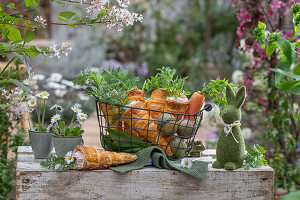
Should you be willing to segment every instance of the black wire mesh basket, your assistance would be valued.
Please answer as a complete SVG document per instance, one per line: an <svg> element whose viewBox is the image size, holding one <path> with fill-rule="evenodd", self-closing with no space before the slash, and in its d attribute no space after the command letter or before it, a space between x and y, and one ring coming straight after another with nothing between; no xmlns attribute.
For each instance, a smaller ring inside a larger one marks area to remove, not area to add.
<svg viewBox="0 0 300 200"><path fill-rule="evenodd" d="M100 141L103 148L110 151L120 152L135 153L142 149L152 146L156 146L162 149L170 159L176 159L188 156L192 149L196 134L203 118L203 111L209 111L212 109L212 105L206 104L203 109L193 115L189 114L174 113L143 108L119 105L111 105L105 102L100 102L96 100L96 108L100 131ZM156 119L151 116L160 116Z"/></svg>

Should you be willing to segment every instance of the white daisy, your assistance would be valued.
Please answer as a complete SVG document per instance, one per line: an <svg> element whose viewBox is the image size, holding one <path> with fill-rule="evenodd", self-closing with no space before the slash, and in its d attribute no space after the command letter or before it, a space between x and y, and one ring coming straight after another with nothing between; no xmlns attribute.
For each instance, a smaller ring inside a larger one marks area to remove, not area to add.
<svg viewBox="0 0 300 200"><path fill-rule="evenodd" d="M49 132L52 126L52 124L50 124L47 128L47 132Z"/></svg>
<svg viewBox="0 0 300 200"><path fill-rule="evenodd" d="M57 104L55 104L49 109L52 110L54 109L60 112L61 112L65 109L61 108L63 107Z"/></svg>
<svg viewBox="0 0 300 200"><path fill-rule="evenodd" d="M78 122L82 125L83 123L83 119L77 117Z"/></svg>
<svg viewBox="0 0 300 200"><path fill-rule="evenodd" d="M81 112L77 114L77 118L79 118L83 120L86 120L87 118L87 114L83 113L82 114Z"/></svg>
<svg viewBox="0 0 300 200"><path fill-rule="evenodd" d="M225 124L224 127L224 131L226 134L227 136L230 132L231 133L232 128L230 124Z"/></svg>
<svg viewBox="0 0 300 200"><path fill-rule="evenodd" d="M36 105L37 101L37 99L33 96L29 98L28 105L30 107L34 107Z"/></svg>
<svg viewBox="0 0 300 200"><path fill-rule="evenodd" d="M70 151L66 153L65 157L65 161L66 161L68 165L72 163L74 160L73 154L72 151Z"/></svg>
<svg viewBox="0 0 300 200"><path fill-rule="evenodd" d="M71 107L71 109L72 110L76 113L80 113L81 111L81 109L80 109L75 106Z"/></svg>
<svg viewBox="0 0 300 200"><path fill-rule="evenodd" d="M187 168L191 168L192 166L192 161L187 158L183 158L181 161L181 166Z"/></svg>
<svg viewBox="0 0 300 200"><path fill-rule="evenodd" d="M61 115L59 114L55 114L51 119L51 124L53 124L61 119Z"/></svg>
<svg viewBox="0 0 300 200"><path fill-rule="evenodd" d="M41 92L35 96L38 98L45 99L48 99L49 94L50 95L47 91L42 91L44 92Z"/></svg>

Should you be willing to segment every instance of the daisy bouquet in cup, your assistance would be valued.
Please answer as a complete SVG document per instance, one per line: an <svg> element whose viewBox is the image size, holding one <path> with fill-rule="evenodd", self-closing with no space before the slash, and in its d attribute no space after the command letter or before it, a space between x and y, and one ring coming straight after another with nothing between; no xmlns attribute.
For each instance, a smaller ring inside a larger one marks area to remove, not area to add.
<svg viewBox="0 0 300 200"><path fill-rule="evenodd" d="M28 115L29 117L29 112L36 110L37 118L37 124L31 124L29 119L28 118L29 126L30 130L39 131L45 131L47 130L47 126L45 124L45 118L46 106L46 102L50 94L46 91L41 91L43 92L39 92L35 95L29 95L27 99L28 106L27 111L28 111Z"/></svg>
<svg viewBox="0 0 300 200"><path fill-rule="evenodd" d="M82 110L75 106L71 107L71 109L74 113L71 121L69 125L67 126L65 121L63 121L60 113L62 112L63 108L55 103L54 107L53 105L50 110L51 110L55 109L56 113L56 114L52 116L51 120L51 124L49 125L47 129L48 131L52 130L53 134L57 136L67 137L68 136L80 136L85 132L82 128L83 122L87 119L88 115L82 112Z"/></svg>

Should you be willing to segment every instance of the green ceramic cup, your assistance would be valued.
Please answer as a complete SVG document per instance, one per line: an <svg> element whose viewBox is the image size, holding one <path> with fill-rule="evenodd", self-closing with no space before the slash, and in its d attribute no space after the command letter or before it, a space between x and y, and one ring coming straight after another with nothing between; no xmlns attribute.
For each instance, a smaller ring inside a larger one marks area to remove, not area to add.
<svg viewBox="0 0 300 200"><path fill-rule="evenodd" d="M51 153L53 149L53 136L51 132L41 132L37 131L29 130L29 134L30 142L33 152L35 158L38 159L44 159L50 156Z"/></svg>
<svg viewBox="0 0 300 200"><path fill-rule="evenodd" d="M72 136L68 137L58 136L53 135L53 141L56 154L59 157L64 157L67 152L72 151L74 150L75 146L79 145L83 145L84 143L82 137L83 136Z"/></svg>

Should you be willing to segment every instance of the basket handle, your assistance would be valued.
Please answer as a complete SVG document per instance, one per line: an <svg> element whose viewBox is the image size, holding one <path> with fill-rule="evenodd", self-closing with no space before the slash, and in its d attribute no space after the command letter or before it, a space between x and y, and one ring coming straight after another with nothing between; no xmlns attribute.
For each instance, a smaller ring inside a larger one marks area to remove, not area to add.
<svg viewBox="0 0 300 200"><path fill-rule="evenodd" d="M209 104L205 104L203 108L204 109L202 109L194 114L194 115L198 115L205 110L206 111L208 112L211 111L214 105L211 103L207 103Z"/></svg>

